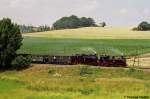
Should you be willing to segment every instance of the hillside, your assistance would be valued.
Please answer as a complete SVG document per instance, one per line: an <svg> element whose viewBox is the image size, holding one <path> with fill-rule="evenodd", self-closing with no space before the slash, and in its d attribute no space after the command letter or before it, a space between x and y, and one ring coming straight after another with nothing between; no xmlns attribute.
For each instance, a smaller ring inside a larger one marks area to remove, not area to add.
<svg viewBox="0 0 150 99"><path fill-rule="evenodd" d="M126 28L112 27L114 28L110 27L103 28L99 27L90 27L86 28L72 29L60 30L56 30L45 32L33 33L29 33L23 34L23 36L28 37L38 37L55 38L62 38L60 39L64 38L79 39L150 39L150 31L132 31L131 28Z"/></svg>

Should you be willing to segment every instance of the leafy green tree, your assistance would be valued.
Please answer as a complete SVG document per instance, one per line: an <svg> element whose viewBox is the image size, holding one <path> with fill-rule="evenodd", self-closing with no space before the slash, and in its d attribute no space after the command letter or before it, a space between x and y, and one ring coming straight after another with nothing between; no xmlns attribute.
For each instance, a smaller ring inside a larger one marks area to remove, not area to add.
<svg viewBox="0 0 150 99"><path fill-rule="evenodd" d="M78 28L80 24L80 21L78 17L74 15L73 15L69 17L68 24L69 22L68 27L71 28Z"/></svg>
<svg viewBox="0 0 150 99"><path fill-rule="evenodd" d="M96 26L95 21L91 18L82 17L81 19L80 17L80 25L81 27L85 27Z"/></svg>
<svg viewBox="0 0 150 99"><path fill-rule="evenodd" d="M150 24L147 22L144 21L140 23L138 27L138 30L145 31L146 31L150 30Z"/></svg>
<svg viewBox="0 0 150 99"><path fill-rule="evenodd" d="M5 19L0 20L0 69L7 69L11 68L11 64L14 59L16 56L16 52L20 47L22 44L22 39L23 39L21 34L20 31L19 26L16 24L12 23L11 19L7 18L3 18Z"/></svg>
<svg viewBox="0 0 150 99"><path fill-rule="evenodd" d="M80 17L80 25L81 27L85 27L89 26L89 23L87 18L86 17L82 17L81 19Z"/></svg>

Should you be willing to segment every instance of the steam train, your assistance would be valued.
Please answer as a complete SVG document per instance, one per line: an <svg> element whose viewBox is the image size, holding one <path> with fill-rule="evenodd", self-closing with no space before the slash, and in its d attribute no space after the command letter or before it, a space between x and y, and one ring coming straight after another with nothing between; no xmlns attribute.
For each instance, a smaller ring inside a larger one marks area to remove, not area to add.
<svg viewBox="0 0 150 99"><path fill-rule="evenodd" d="M84 55L80 55L64 56L58 56L42 55L31 55L32 59L32 63L45 64L51 64L66 65L76 65L80 64L87 65L97 66L110 67L125 67L127 66L126 59L124 56L114 56L100 55L102 56L94 55L86 55L82 54Z"/></svg>

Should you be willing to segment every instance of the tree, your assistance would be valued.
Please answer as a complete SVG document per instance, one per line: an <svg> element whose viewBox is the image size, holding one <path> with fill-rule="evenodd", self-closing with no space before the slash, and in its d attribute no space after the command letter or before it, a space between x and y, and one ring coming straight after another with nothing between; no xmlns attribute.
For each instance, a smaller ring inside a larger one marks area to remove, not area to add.
<svg viewBox="0 0 150 99"><path fill-rule="evenodd" d="M96 26L94 19L90 18L83 17L81 18L80 19L80 26L83 27Z"/></svg>
<svg viewBox="0 0 150 99"><path fill-rule="evenodd" d="M87 19L89 26L96 26L95 22L93 18L89 18Z"/></svg>
<svg viewBox="0 0 150 99"><path fill-rule="evenodd" d="M12 23L11 19L7 18L3 18L5 19L0 20L0 69L7 69L11 68L11 64L14 59L15 59L16 55L16 51L21 47L22 43L22 39L23 39L21 34L20 31L19 26L16 24Z"/></svg>
<svg viewBox="0 0 150 99"><path fill-rule="evenodd" d="M78 28L80 23L79 18L77 16L73 15L69 17L63 17L55 22L53 25L53 28L56 29L60 29L73 28Z"/></svg>
<svg viewBox="0 0 150 99"><path fill-rule="evenodd" d="M96 26L95 21L91 18L81 17L83 18L78 18L77 16L73 15L69 17L63 17L55 22L53 25L53 29L69 29L83 27Z"/></svg>
<svg viewBox="0 0 150 99"><path fill-rule="evenodd" d="M81 19L80 17L80 25L81 27L85 27L89 25L87 21L87 18L86 17L82 17Z"/></svg>
<svg viewBox="0 0 150 99"><path fill-rule="evenodd" d="M150 30L150 24L147 22L144 21L140 23L138 27L138 30L145 31L146 31Z"/></svg>

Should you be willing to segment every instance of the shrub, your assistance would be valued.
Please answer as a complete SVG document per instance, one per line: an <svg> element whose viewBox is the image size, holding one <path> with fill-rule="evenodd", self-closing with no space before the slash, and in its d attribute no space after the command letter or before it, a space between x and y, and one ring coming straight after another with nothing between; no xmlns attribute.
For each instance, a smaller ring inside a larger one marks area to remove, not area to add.
<svg viewBox="0 0 150 99"><path fill-rule="evenodd" d="M14 70L15 69L19 70L24 69L30 66L31 62L31 57L29 56L23 57L25 56L18 56L13 60L12 65Z"/></svg>

